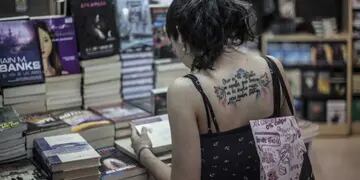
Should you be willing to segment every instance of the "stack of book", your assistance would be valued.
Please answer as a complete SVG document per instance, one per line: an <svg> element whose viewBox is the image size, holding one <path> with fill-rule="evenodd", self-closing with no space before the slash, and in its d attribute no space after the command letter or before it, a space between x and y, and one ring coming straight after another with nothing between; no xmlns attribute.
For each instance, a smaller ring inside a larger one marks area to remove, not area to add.
<svg viewBox="0 0 360 180"><path fill-rule="evenodd" d="M26 143L27 157L29 158L33 157L33 149L34 145L33 143L35 139L51 136L67 134L71 132L70 126L64 122L53 117L52 114L48 113L38 113L29 115L23 117L23 119L27 124L28 128L26 132L25 131L26 139Z"/></svg>
<svg viewBox="0 0 360 180"><path fill-rule="evenodd" d="M55 119L56 118L63 121L71 126L71 132L78 133L86 139L92 147L96 149L104 147L113 146L114 144L115 128L111 121L107 120L107 119L92 112L87 110L80 110L78 111L70 111L62 113L55 115Z"/></svg>
<svg viewBox="0 0 360 180"><path fill-rule="evenodd" d="M118 53L119 49L119 39L116 26L114 7L112 1L104 0L74 0L70 1L71 9L75 22L76 35L77 35L81 62L80 62L83 73L83 82L82 86L83 94L83 105L86 109L88 106L101 105L112 103L121 102L120 89L121 65Z"/></svg>
<svg viewBox="0 0 360 180"><path fill-rule="evenodd" d="M35 17L31 18L37 29L41 46L43 63L44 73L46 77L46 105L48 111L74 107L81 107L82 103L81 92L81 80L80 67L77 52L77 45L74 26L72 17L56 16L43 16L41 17Z"/></svg>
<svg viewBox="0 0 360 180"><path fill-rule="evenodd" d="M9 107L0 108L0 164L3 163L10 162L26 158L25 141L25 137L23 137L23 133L27 128L26 123L22 122L19 116L13 108Z"/></svg>
<svg viewBox="0 0 360 180"><path fill-rule="evenodd" d="M152 143L152 151L155 155L159 157L160 160L165 161L171 159L171 147L172 145L170 128L169 124L168 115L167 114L159 116L156 116L134 120L132 122L135 126L136 129L140 134L143 127L148 128L148 135ZM124 153L133 158L136 158L136 154L131 146L131 138L124 138L115 141L116 148L117 148Z"/></svg>
<svg viewBox="0 0 360 180"><path fill-rule="evenodd" d="M0 21L0 27L4 30L0 32L0 62L1 66L0 77L0 85L3 89L4 97L3 101L4 105L11 105L16 109L18 113L23 114L45 111L45 92L44 77L42 69L42 64L39 41L38 40L32 22L26 19L17 19L19 20Z"/></svg>
<svg viewBox="0 0 360 180"><path fill-rule="evenodd" d="M122 93L124 100L129 100L150 97L150 91L154 86L154 75L153 64L154 60L153 53L153 40L151 19L148 0L116 0L117 16L118 28L120 33L121 43L121 50L120 48L122 64ZM134 18L139 20L136 22L132 20Z"/></svg>
<svg viewBox="0 0 360 180"><path fill-rule="evenodd" d="M15 162L4 164L0 166L0 179L7 180L34 180L47 180L48 178L44 171L35 166L32 162L26 159L22 160L20 160Z"/></svg>
<svg viewBox="0 0 360 180"><path fill-rule="evenodd" d="M180 62L175 59L171 59L173 60L163 61L159 61L155 64L156 74L156 88L166 88L174 82L176 78L181 77L191 72L190 71L182 62Z"/></svg>
<svg viewBox="0 0 360 180"><path fill-rule="evenodd" d="M105 104L118 103L122 101L120 94L121 85L120 81L121 73L121 65L119 55L89 60L85 60L81 61L81 66L83 70L83 95L84 107L104 105Z"/></svg>
<svg viewBox="0 0 360 180"><path fill-rule="evenodd" d="M144 168L140 167L138 163L114 147L105 147L107 148L102 148L97 150L101 157L101 168L100 166L101 178L103 180L146 180L147 178L146 170Z"/></svg>
<svg viewBox="0 0 360 180"><path fill-rule="evenodd" d="M98 169L100 165L100 155L88 144L84 138L79 135L80 134L74 133L76 134L69 134L57 136L54 136L37 139L34 142L35 147L34 158L38 163L45 171L51 179L56 180L64 179L83 180L98 180L100 177L100 173Z"/></svg>
<svg viewBox="0 0 360 180"><path fill-rule="evenodd" d="M129 123L131 120L142 118L149 116L150 116L150 113L126 103L120 103L116 104L113 104L104 106L94 107L90 107L91 110L102 116L107 119L111 120L115 125L115 139L118 139L130 137L131 133L131 131Z"/></svg>

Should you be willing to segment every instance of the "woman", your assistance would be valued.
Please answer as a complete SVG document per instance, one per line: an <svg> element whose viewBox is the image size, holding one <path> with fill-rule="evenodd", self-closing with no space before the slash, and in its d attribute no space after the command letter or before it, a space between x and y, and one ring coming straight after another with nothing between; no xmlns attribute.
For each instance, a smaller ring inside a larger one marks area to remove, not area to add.
<svg viewBox="0 0 360 180"><path fill-rule="evenodd" d="M168 110L172 135L173 148L172 153L172 167L168 167L153 155L151 151L151 144L145 128L139 136L133 128L132 139L133 147L138 156L139 161L150 173L156 180L221 180L244 179L253 180L260 179L260 163L253 138L249 120L292 115L292 104L286 103L285 99L291 102L289 98L284 98L288 90L283 91L275 84L278 80L273 72L276 65L283 75L284 72L281 63L276 60L267 60L259 56L242 52L238 50L239 45L254 38L254 34L252 26L255 22L251 4L238 0L174 0L169 8L167 18L167 33L171 40L175 52L185 65L192 69L192 73L175 81L168 89ZM306 154L305 161L307 166L301 174L301 179L313 179L310 164Z"/></svg>
<svg viewBox="0 0 360 180"><path fill-rule="evenodd" d="M47 24L43 22L39 21L37 24L38 31L40 43L43 62L43 66L45 75L46 77L57 76L67 72L62 72L63 67L62 66L60 58L57 51L57 43L53 42L51 38L53 34L48 28Z"/></svg>

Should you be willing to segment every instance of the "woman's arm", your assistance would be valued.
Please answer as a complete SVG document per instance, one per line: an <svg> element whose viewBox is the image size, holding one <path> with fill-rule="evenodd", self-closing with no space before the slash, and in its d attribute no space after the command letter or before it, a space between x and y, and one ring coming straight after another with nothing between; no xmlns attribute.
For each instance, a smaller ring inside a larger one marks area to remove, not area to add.
<svg viewBox="0 0 360 180"><path fill-rule="evenodd" d="M150 150L146 149L141 152L140 157L140 161L146 168L151 175L157 180L199 180L201 175L201 164L200 143L199 134L193 102L196 97L197 93L191 82L184 78L179 78L168 89L168 98L167 106L169 115L169 119L172 137L172 168L171 168L162 162L152 154Z"/></svg>

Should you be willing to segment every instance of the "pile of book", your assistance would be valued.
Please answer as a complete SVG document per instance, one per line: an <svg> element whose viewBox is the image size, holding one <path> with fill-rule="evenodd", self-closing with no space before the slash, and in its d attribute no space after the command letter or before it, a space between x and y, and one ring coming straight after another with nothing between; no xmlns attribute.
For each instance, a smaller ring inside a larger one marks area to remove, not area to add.
<svg viewBox="0 0 360 180"><path fill-rule="evenodd" d="M46 105L48 111L75 107L81 107L82 103L81 92L81 80L80 67L77 54L77 45L74 26L72 17L56 16L43 16L39 17L32 17L31 19L37 28L42 52L44 73L46 77Z"/></svg>
<svg viewBox="0 0 360 180"><path fill-rule="evenodd" d="M121 65L119 55L114 55L114 56L99 58L98 59L86 60L81 61L81 65L83 72L83 94L84 108L91 106L95 106L114 103L118 103L122 101L120 94L121 84Z"/></svg>
<svg viewBox="0 0 360 180"><path fill-rule="evenodd" d="M131 133L131 129L129 123L132 119L133 120L150 116L150 114L139 108L133 106L127 103L116 103L118 104L113 104L104 106L94 107L90 107L91 110L99 114L105 118L110 120L114 123L115 127L115 139L118 139L130 137Z"/></svg>
<svg viewBox="0 0 360 180"><path fill-rule="evenodd" d="M25 131L26 139L26 143L27 157L29 158L33 157L33 151L34 145L33 143L35 139L51 136L67 134L71 132L70 125L69 125L62 121L54 117L54 115L50 113L34 113L36 114L27 115L22 117L23 119L27 124L28 128L26 132Z"/></svg>
<svg viewBox="0 0 360 180"><path fill-rule="evenodd" d="M35 166L30 160L24 159L25 160L21 160L14 162L8 163L0 165L0 179L5 180L47 180L48 178L44 171Z"/></svg>
<svg viewBox="0 0 360 180"><path fill-rule="evenodd" d="M120 180L124 179L129 180L146 180L147 178L146 170L139 165L134 159L132 159L114 147L105 147L107 148L102 148L97 150L101 157L101 168L100 166L101 178L103 180Z"/></svg>
<svg viewBox="0 0 360 180"><path fill-rule="evenodd" d="M2 69L0 73L0 84L3 89L3 94L4 98L3 101L4 105L10 105L14 107L19 114L26 114L36 112L41 112L46 110L45 103L45 95L46 89L44 84L44 77L42 69L42 62L39 42L36 35L33 23L27 19L20 18L7 21L0 21L0 26L5 31L0 31L0 58L0 62Z"/></svg>
<svg viewBox="0 0 360 180"><path fill-rule="evenodd" d="M27 127L26 123L22 122L19 116L13 108L9 107L0 108L0 164L3 163L10 162L26 158L25 141L25 137L23 137L23 132L26 131Z"/></svg>
<svg viewBox="0 0 360 180"><path fill-rule="evenodd" d="M98 180L100 177L100 173L98 169L100 164L100 155L96 152L94 148L89 145L83 137L76 133L72 134L69 134L57 136L54 136L37 139L34 142L35 148L35 152L34 158L37 162L45 171L49 177L54 180L66 179L81 180Z"/></svg>
<svg viewBox="0 0 360 180"><path fill-rule="evenodd" d="M154 75L153 64L154 60L153 55L153 42L151 18L149 8L149 0L117 0L116 3L118 28L120 33L121 43L120 49L122 64L122 93L124 100L129 100L133 99L150 97L150 91L154 86ZM136 22L132 21L132 18L136 18L140 21ZM129 16L128 14L132 14L134 16ZM131 8L128 8L130 4Z"/></svg>
<svg viewBox="0 0 360 180"><path fill-rule="evenodd" d="M92 147L96 149L104 147L113 146L114 144L115 129L113 123L105 118L90 111L86 110L80 110L76 111L68 111L57 115L54 117L62 121L63 121L71 126L71 132L75 133L79 133Z"/></svg>

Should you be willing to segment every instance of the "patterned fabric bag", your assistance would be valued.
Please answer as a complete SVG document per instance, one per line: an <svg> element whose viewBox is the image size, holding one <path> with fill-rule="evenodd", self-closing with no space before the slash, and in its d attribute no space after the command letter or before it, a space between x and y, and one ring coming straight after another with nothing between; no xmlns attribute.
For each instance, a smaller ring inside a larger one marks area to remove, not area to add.
<svg viewBox="0 0 360 180"><path fill-rule="evenodd" d="M301 136L300 128L298 127L290 97L287 90L282 76L276 64L270 59L266 58L271 67L274 74L277 79L273 79L279 88L273 90L280 90L280 85L289 108L293 116L281 117L277 117L268 119L254 120L250 121L250 123L254 139L261 164L261 180L299 180L301 176L304 159L304 153L306 153L306 147ZM276 115L279 116L280 112Z"/></svg>

